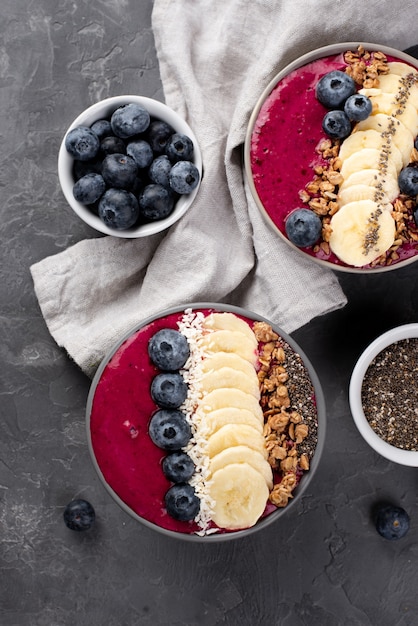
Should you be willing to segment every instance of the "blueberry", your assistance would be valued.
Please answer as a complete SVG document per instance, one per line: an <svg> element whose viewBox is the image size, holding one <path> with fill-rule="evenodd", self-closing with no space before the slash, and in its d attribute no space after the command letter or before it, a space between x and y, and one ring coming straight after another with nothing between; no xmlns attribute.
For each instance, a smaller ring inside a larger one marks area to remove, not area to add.
<svg viewBox="0 0 418 626"><path fill-rule="evenodd" d="M165 457L162 463L162 470L167 479L175 483L188 482L195 472L195 465L192 459L186 452L180 451L175 451Z"/></svg>
<svg viewBox="0 0 418 626"><path fill-rule="evenodd" d="M157 374L152 381L150 390L153 401L160 407L170 409L176 409L184 402L187 396L188 388L181 374L180 373L164 372L166 373Z"/></svg>
<svg viewBox="0 0 418 626"><path fill-rule="evenodd" d="M100 157L96 157L91 160L85 161L77 160L79 159L74 160L73 171L74 179L77 180L87 174L94 173L101 174L101 169L102 161Z"/></svg>
<svg viewBox="0 0 418 626"><path fill-rule="evenodd" d="M188 484L175 484L167 492L165 496L165 504L168 514L175 519L179 521L189 521L194 519L200 510L200 499L196 496L194 488Z"/></svg>
<svg viewBox="0 0 418 626"><path fill-rule="evenodd" d="M398 182L401 193L411 196L415 196L418 195L418 167L408 166L401 171L398 177Z"/></svg>
<svg viewBox="0 0 418 626"><path fill-rule="evenodd" d="M200 177L197 167L191 161L180 161L175 163L171 169L169 175L169 180L171 188L178 194L189 194L197 187Z"/></svg>
<svg viewBox="0 0 418 626"><path fill-rule="evenodd" d="M416 204L415 207L413 211L413 216L415 224L415 225L418 229L418 207Z"/></svg>
<svg viewBox="0 0 418 626"><path fill-rule="evenodd" d="M286 219L285 226L286 233L290 241L295 245L299 247L308 247L314 245L320 237L322 226L321 218L309 209L302 208L292 211Z"/></svg>
<svg viewBox="0 0 418 626"><path fill-rule="evenodd" d="M191 160L193 156L193 143L189 137L181 133L175 133L171 135L167 142L165 152L168 157L170 161L174 163L180 160Z"/></svg>
<svg viewBox="0 0 418 626"><path fill-rule="evenodd" d="M146 185L139 197L139 204L141 217L148 221L153 221L163 219L169 216L172 212L174 208L175 200L173 193L168 189L158 184L150 183L152 184Z"/></svg>
<svg viewBox="0 0 418 626"><path fill-rule="evenodd" d="M148 353L150 358L155 365L162 370L171 371L176 371L183 367L189 357L190 351L188 342L185 336L175 329L166 328L160 330L153 335L149 341L148 346Z"/></svg>
<svg viewBox="0 0 418 626"><path fill-rule="evenodd" d="M73 194L75 199L80 202L87 205L92 204L98 200L103 194L105 192L106 186L102 176L96 173L89 173L79 179L73 186Z"/></svg>
<svg viewBox="0 0 418 626"><path fill-rule="evenodd" d="M93 123L90 128L99 138L100 140L107 136L112 135L112 130L110 122L108 119L100 119Z"/></svg>
<svg viewBox="0 0 418 626"><path fill-rule="evenodd" d="M137 199L132 193L126 190L110 188L104 193L99 202L98 211L99 217L108 227L120 230L126 230L135 224L139 216L139 208Z"/></svg>
<svg viewBox="0 0 418 626"><path fill-rule="evenodd" d="M110 120L113 131L115 135L124 139L146 131L150 122L150 116L145 107L137 103L130 103L119 107L113 112Z"/></svg>
<svg viewBox="0 0 418 626"><path fill-rule="evenodd" d="M164 153L168 139L174 134L174 129L168 124L164 121L155 119L151 122L147 131L147 138L153 150L156 155Z"/></svg>
<svg viewBox="0 0 418 626"><path fill-rule="evenodd" d="M365 94L356 93L351 96L345 101L344 106L344 111L348 118L353 121L360 121L364 120L368 118L372 111L372 103L370 99Z"/></svg>
<svg viewBox="0 0 418 626"><path fill-rule="evenodd" d="M150 420L149 429L149 436L155 445L162 449L170 452L179 450L187 445L191 437L191 428L183 413L177 410L168 410L162 409L155 412Z"/></svg>
<svg viewBox="0 0 418 626"><path fill-rule="evenodd" d="M106 183L110 187L124 189L130 189L132 186L137 176L138 169L136 163L130 156L118 153L110 154L105 157L102 164L102 175Z"/></svg>
<svg viewBox="0 0 418 626"><path fill-rule="evenodd" d="M333 70L322 77L318 82L316 86L316 97L321 104L330 109L337 109L342 107L347 98L355 93L356 87L354 80L347 74L339 70Z"/></svg>
<svg viewBox="0 0 418 626"><path fill-rule="evenodd" d="M81 499L75 499L66 505L63 516L65 524L69 529L77 531L89 530L95 521L95 512L93 507L88 501Z"/></svg>
<svg viewBox="0 0 418 626"><path fill-rule="evenodd" d="M143 139L139 139L128 143L126 149L127 154L134 160L138 167L142 169L148 167L152 163L154 156L153 151L149 143Z"/></svg>
<svg viewBox="0 0 418 626"><path fill-rule="evenodd" d="M98 154L100 143L98 136L88 127L80 126L69 131L65 138L65 146L68 152L76 159L83 161L95 158L94 157Z"/></svg>
<svg viewBox="0 0 418 626"><path fill-rule="evenodd" d="M410 525L410 520L408 514L403 508L389 504L383 503L376 507L375 514L375 524L377 532L386 539L391 540L396 540L405 536L409 529Z"/></svg>
<svg viewBox="0 0 418 626"><path fill-rule="evenodd" d="M170 185L169 178L169 174L172 167L172 163L166 155L160 155L154 159L150 165L148 173L150 178L154 183L159 184L163 186L168 188Z"/></svg>
<svg viewBox="0 0 418 626"><path fill-rule="evenodd" d="M103 156L107 156L109 154L126 154L126 147L124 141L120 138L117 137L112 134L112 135L107 136L102 139L100 145L100 151Z"/></svg>
<svg viewBox="0 0 418 626"><path fill-rule="evenodd" d="M351 127L351 123L348 117L345 112L337 110L330 111L324 116L322 124L322 128L326 134L330 137L334 139L342 139L348 137L350 134L352 129Z"/></svg>

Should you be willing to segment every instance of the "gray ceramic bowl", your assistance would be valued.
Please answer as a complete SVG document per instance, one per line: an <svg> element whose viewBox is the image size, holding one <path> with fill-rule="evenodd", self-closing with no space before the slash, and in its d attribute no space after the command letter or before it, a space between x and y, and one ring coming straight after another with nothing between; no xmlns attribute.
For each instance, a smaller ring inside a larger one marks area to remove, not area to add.
<svg viewBox="0 0 418 626"><path fill-rule="evenodd" d="M283 86L289 74L312 62L321 60L334 55L340 55L348 50L356 50L360 44L368 51L381 51L387 55L408 63L418 69L418 61L409 55L395 49L383 45L361 42L347 42L325 46L310 52L293 61L279 72L269 83L261 94L251 115L248 126L245 140L244 153L245 175L254 200L260 212L274 232L294 250L324 267L334 270L352 273L374 273L388 271L403 267L418 260L418 249L413 256L405 256L405 249L401 251L399 260L389 265L357 267L348 266L336 259L323 254L313 255L309 249L297 247L289 241L285 231L284 223L288 210L287 205L277 209L278 202L271 191L267 195L269 206L265 207L257 190L257 186L254 180L252 145L256 145L259 140L257 127L258 123L267 125L269 136L274 136L277 111L269 118L269 112L263 110L264 105L274 90ZM274 167L272 156L268 153L260 156L261 160L270 167ZM307 91L312 92L317 81L317 75L310 76ZM309 171L309 162L298 163L298 171L304 169ZM317 106L323 113L327 110L317 103L311 105L307 118L312 115L312 106ZM279 115L287 116L287 103L284 103ZM330 68L318 68L318 74L325 74ZM315 126L319 131L317 140L320 134L321 117ZM276 168L276 178L279 179L282 175L280 170ZM303 133L303 119L300 123L299 133ZM315 151L308 153L313 160ZM296 195L294 202L300 202ZM292 205L292 209L302 205ZM301 188L297 187L296 194ZM318 117L321 111L317 111ZM289 133L288 127L285 132Z"/></svg>
<svg viewBox="0 0 418 626"><path fill-rule="evenodd" d="M418 339L418 323L412 323L393 328L379 336L366 348L359 358L352 373L349 390L349 399L352 416L357 427L364 440L379 454L392 462L407 466L418 467L418 451L409 451L392 445L379 436L370 425L363 410L362 393L363 380L370 365L377 355L396 342L406 339ZM416 387L410 390L412 401L416 403Z"/></svg>
<svg viewBox="0 0 418 626"><path fill-rule="evenodd" d="M188 534L165 528L143 518L131 508L118 492L117 485L114 489L111 484L112 478L106 481L104 469L98 461L96 443L99 440L93 431L92 423L96 423L101 394L103 388L106 399L109 392L112 398L112 390L118 385L117 380L123 385L123 376L120 380L117 376L124 373L120 371L119 364L125 350L133 350L132 354L140 354L140 331L152 330L153 324L162 318L174 314L181 314L187 309L197 310L228 311L252 320L268 321L250 312L237 307L214 303L192 303L163 311L142 321L117 343L100 365L92 383L88 398L86 414L88 443L94 466L103 484L114 500L132 517L146 526L167 536L188 541L208 543L227 541L250 535L276 523L295 508L304 494L309 490L320 461L325 441L326 422L325 403L320 383L311 363L296 342L279 328L272 324L273 328L289 345L294 352L299 354L306 368L314 389L318 420L318 437L314 455L310 463L310 471L304 472L298 485L293 492L294 497L285 508L278 508L248 529L231 532L201 536L197 534ZM128 367L139 376L147 376L147 369L152 370L147 356L136 362L133 356ZM110 431L99 435L102 442L102 434L110 443L104 445L116 445ZM123 416L129 418L129 400L122 410ZM164 507L161 495L154 505L161 509ZM148 340L142 339L142 354L146 355L146 347ZM122 404L132 388L128 383L126 393L121 400ZM151 472L162 472L157 461ZM126 460L128 467L127 472L135 472L135 468ZM145 478L138 476L138 489L140 492L140 480ZM120 413L121 407L119 402L115 411ZM144 424L145 434L148 438L147 430L148 425ZM99 430L103 427L99 416ZM94 403L98 399L99 404L95 407ZM107 460L105 448L103 457Z"/></svg>
<svg viewBox="0 0 418 626"><path fill-rule="evenodd" d="M168 228L178 221L189 209L198 193L202 176L202 156L196 136L185 120L180 117L177 113L165 104L150 98L134 95L122 95L105 99L94 104L77 116L67 130L61 144L58 159L58 172L60 184L64 195L69 205L80 218L91 227L104 234L122 238L133 238L146 237L162 231ZM193 160L200 174L200 180L198 185L190 194L181 196L177 201L174 210L168 217L124 230L109 228L90 208L75 200L72 189L74 184L73 169L74 160L65 147L65 138L69 131L78 126L91 126L96 120L108 118L116 108L129 103L135 103L143 105L152 117L165 121L177 132L187 135L194 143L194 156Z"/></svg>

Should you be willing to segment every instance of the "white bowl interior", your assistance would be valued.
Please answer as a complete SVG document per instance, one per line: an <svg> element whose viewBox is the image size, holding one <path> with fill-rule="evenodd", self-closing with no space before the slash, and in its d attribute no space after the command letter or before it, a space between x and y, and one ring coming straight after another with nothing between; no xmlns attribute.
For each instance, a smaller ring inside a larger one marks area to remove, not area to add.
<svg viewBox="0 0 418 626"><path fill-rule="evenodd" d="M412 338L418 338L418 323L412 323L396 327L386 332L374 340L363 352L357 362L353 370L349 387L349 400L351 412L355 423L360 433L368 444L379 454L387 459L396 463L408 466L418 467L418 452L403 450L388 443L378 436L369 424L363 410L361 398L361 390L364 377L369 366L375 357L385 348L394 343L403 339Z"/></svg>
<svg viewBox="0 0 418 626"><path fill-rule="evenodd" d="M89 126L99 119L108 118L117 107L129 103L137 103L143 105L153 117L164 120L174 128L176 132L188 135L194 144L194 163L199 171L201 181L202 175L202 155L195 134L185 120L165 104L147 97L132 95L123 95L108 98L94 104L81 113L72 123L67 130L60 147L58 159L58 173L61 186L65 198L76 214L90 226L101 233L122 238L135 238L148 236L162 231L169 227L184 215L193 202L199 190L200 182L191 194L181 196L178 200L174 210L167 218L125 230L119 230L110 228L86 206L75 200L72 192L74 181L72 170L74 160L65 147L65 137L70 130L81 125Z"/></svg>

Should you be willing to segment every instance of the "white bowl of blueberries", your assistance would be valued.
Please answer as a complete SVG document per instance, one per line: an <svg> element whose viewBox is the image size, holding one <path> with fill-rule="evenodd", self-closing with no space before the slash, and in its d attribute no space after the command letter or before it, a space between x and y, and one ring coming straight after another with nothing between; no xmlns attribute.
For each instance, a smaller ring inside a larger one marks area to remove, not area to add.
<svg viewBox="0 0 418 626"><path fill-rule="evenodd" d="M192 204L198 192L202 176L202 156L196 137L187 122L165 104L147 97L132 95L123 95L108 98L90 106L77 117L69 127L61 143L58 160L58 173L63 194L74 212L90 226L103 234L126 238L137 238L151 235L167 229L183 216Z"/></svg>

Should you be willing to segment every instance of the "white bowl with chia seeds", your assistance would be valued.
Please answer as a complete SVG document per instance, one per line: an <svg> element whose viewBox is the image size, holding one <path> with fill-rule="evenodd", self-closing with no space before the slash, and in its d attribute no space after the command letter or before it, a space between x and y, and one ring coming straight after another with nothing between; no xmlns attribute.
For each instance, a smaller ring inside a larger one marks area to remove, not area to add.
<svg viewBox="0 0 418 626"><path fill-rule="evenodd" d="M418 323L412 323L393 328L376 338L362 353L355 366L351 377L349 389L349 400L351 412L356 426L367 443L382 456L391 461L406 466L418 467Z"/></svg>

